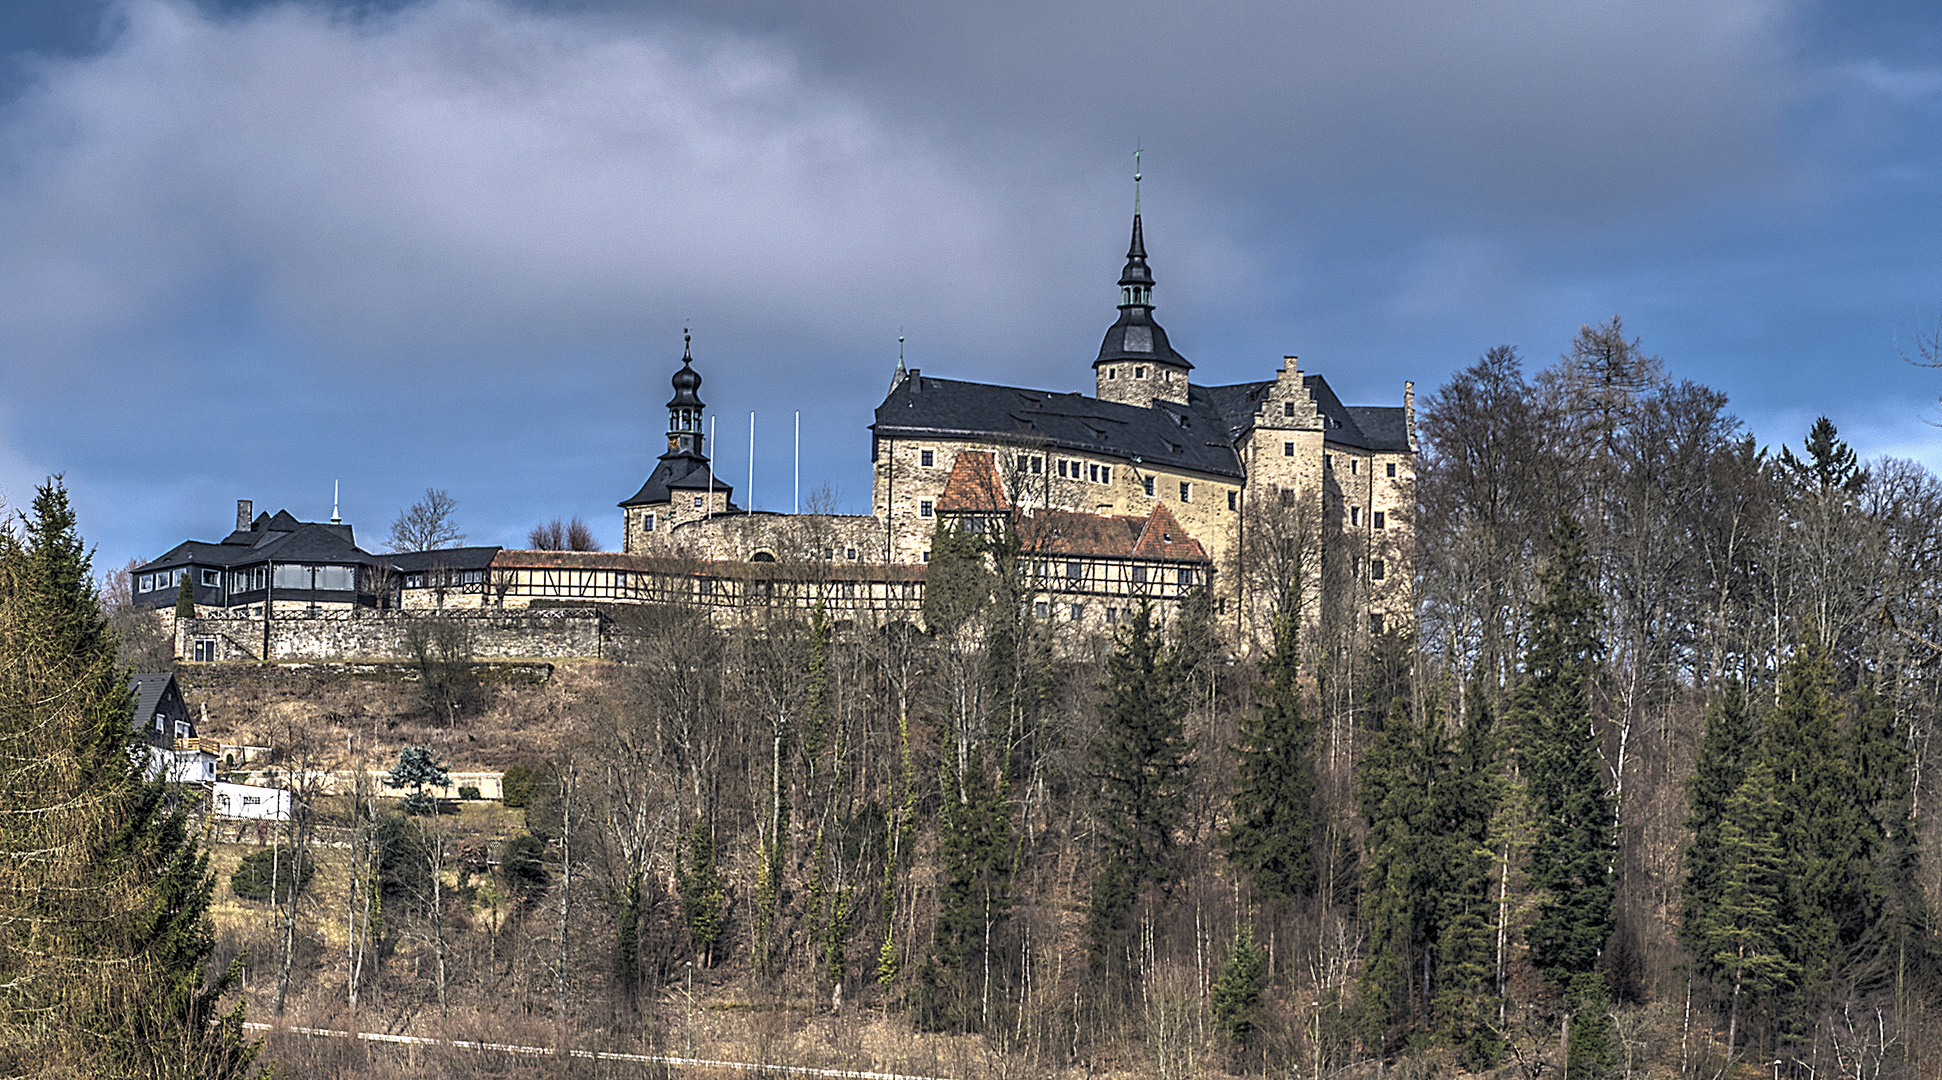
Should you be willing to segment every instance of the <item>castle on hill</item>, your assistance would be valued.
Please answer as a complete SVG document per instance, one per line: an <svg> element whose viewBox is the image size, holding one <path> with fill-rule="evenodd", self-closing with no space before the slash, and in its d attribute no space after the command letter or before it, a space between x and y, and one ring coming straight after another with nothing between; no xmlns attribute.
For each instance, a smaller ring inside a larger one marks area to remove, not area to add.
<svg viewBox="0 0 1942 1080"><path fill-rule="evenodd" d="M1093 396L935 377L900 365L871 426L872 513L867 515L752 514L734 507L732 487L713 474L707 451L702 379L686 349L672 382L666 450L638 492L624 502L624 550L630 554L689 557L717 563L822 562L853 567L923 567L940 522L982 532L1000 516L1013 525L1032 574L1035 613L1065 622L1109 626L1142 599L1169 605L1190 588L1211 588L1218 612L1244 636L1258 636L1281 595L1290 544L1307 546L1303 596L1318 599L1328 558L1341 563L1327 579L1377 632L1406 615L1416 446L1412 383L1405 383L1398 406L1344 406L1320 374L1304 374L1289 355L1270 379L1220 386L1195 385L1190 361L1174 348L1154 315L1154 282L1137 209L1119 289L1118 317L1107 329L1095 360Z"/></svg>
<svg viewBox="0 0 1942 1080"><path fill-rule="evenodd" d="M408 653L411 621L426 613L471 617L483 657L600 655L606 607L658 603L700 606L726 619L763 607L816 608L853 620L919 619L932 539L946 527L1014 542L1033 615L1078 633L1106 631L1146 603L1168 616L1188 593L1205 588L1241 648L1265 643L1277 607L1295 598L1312 624L1326 605L1376 634L1408 616L1416 441L1412 384L1405 382L1400 406L1345 406L1319 374L1303 374L1292 355L1262 381L1203 387L1154 315L1154 281L1136 208L1115 319L1096 354L1092 396L940 378L900 363L871 426L872 508L868 515L762 513L739 508L710 464L701 375L687 346L672 378L665 451L637 492L623 502L622 552L515 551L491 546L375 555L357 547L350 525L300 522L285 512L258 515L239 501L235 530L219 542L188 541L133 571L135 603L161 611L188 594L197 618L177 620L177 654L184 660L377 658Z"/></svg>

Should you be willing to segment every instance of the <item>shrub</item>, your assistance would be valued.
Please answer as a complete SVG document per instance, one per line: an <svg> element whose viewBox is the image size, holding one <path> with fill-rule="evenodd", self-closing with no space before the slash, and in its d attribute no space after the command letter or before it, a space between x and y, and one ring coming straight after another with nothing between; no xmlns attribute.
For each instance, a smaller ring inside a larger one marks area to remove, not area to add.
<svg viewBox="0 0 1942 1080"><path fill-rule="evenodd" d="M530 804L533 790L539 778L540 770L526 764L514 764L505 770L502 777L502 801L504 806L513 809L526 809Z"/></svg>
<svg viewBox="0 0 1942 1080"><path fill-rule="evenodd" d="M460 800L475 801L482 799L480 788L474 785L461 785L458 790Z"/></svg>
<svg viewBox="0 0 1942 1080"><path fill-rule="evenodd" d="M529 893L545 887L549 879L543 860L545 845L540 839L529 833L516 837L506 845L500 860L500 869L509 891L515 894Z"/></svg>
<svg viewBox="0 0 1942 1080"><path fill-rule="evenodd" d="M238 898L260 902L272 900L272 876L275 875L275 902L281 904L289 900L294 877L295 891L300 895L314 872L314 858L303 859L301 876L296 876L294 853L288 849L263 848L245 855L231 878L231 890Z"/></svg>

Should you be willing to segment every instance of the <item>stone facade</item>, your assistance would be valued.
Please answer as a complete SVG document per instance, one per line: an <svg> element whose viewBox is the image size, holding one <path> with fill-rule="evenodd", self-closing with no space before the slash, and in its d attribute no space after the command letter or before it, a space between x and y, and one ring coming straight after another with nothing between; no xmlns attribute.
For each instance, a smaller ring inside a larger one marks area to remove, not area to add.
<svg viewBox="0 0 1942 1080"><path fill-rule="evenodd" d="M237 615L175 620L177 657L213 661L322 662L408 660L412 651L406 639L428 616L402 611L364 612L353 614L303 614L272 618L266 631L263 619ZM475 660L600 658L604 655L607 637L605 622L597 609L579 608L442 612L436 618L462 623L467 629Z"/></svg>

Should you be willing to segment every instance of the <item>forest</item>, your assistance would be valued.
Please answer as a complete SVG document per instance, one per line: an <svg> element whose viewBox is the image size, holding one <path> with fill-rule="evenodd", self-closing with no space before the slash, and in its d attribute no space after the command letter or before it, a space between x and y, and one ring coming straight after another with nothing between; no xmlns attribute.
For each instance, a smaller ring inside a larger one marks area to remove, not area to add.
<svg viewBox="0 0 1942 1080"><path fill-rule="evenodd" d="M1942 866L1923 836L1935 796L1927 757L1942 701L1942 482L1909 460L1860 460L1827 417L1770 447L1733 416L1723 392L1677 380L1617 320L1586 326L1555 361L1530 371L1515 348L1495 347L1422 400L1410 619L1373 631L1341 527L1320 506L1283 506L1250 539L1241 572L1275 600L1271 642L1238 650L1199 595L1169 618L1141 610L1109 636L1075 641L1033 616L1016 535L939 529L919 625L858 625L776 608L729 627L677 608L634 613L615 659L533 674L471 663L461 642L427 639L416 663L354 671L182 670L188 697L239 740L266 745L295 797L290 821L250 835L129 766L128 669L153 666L154 632L100 586L58 480L0 532L0 1072L55 1076L729 1075L671 1057L940 1077L1081 1076L1917 1077L1942 1069ZM504 770L504 800L447 802L424 794L457 768ZM426 1037L410 1045L302 1034L297 1028ZM517 1045L559 1056L471 1049L451 1040ZM628 1063L567 1055L570 1050L644 1055Z"/></svg>

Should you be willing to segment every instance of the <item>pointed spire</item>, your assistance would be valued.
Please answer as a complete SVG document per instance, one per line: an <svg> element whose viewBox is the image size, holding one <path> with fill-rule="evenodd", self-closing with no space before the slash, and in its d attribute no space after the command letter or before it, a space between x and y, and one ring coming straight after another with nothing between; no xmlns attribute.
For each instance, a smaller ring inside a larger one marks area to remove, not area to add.
<svg viewBox="0 0 1942 1080"><path fill-rule="evenodd" d="M905 362L904 347L905 338L901 326L898 339L899 349L897 365L893 377L890 389L893 393L909 377Z"/></svg>
<svg viewBox="0 0 1942 1080"><path fill-rule="evenodd" d="M333 512L330 520L332 524L341 524L341 518L339 514L339 481L333 480Z"/></svg>

